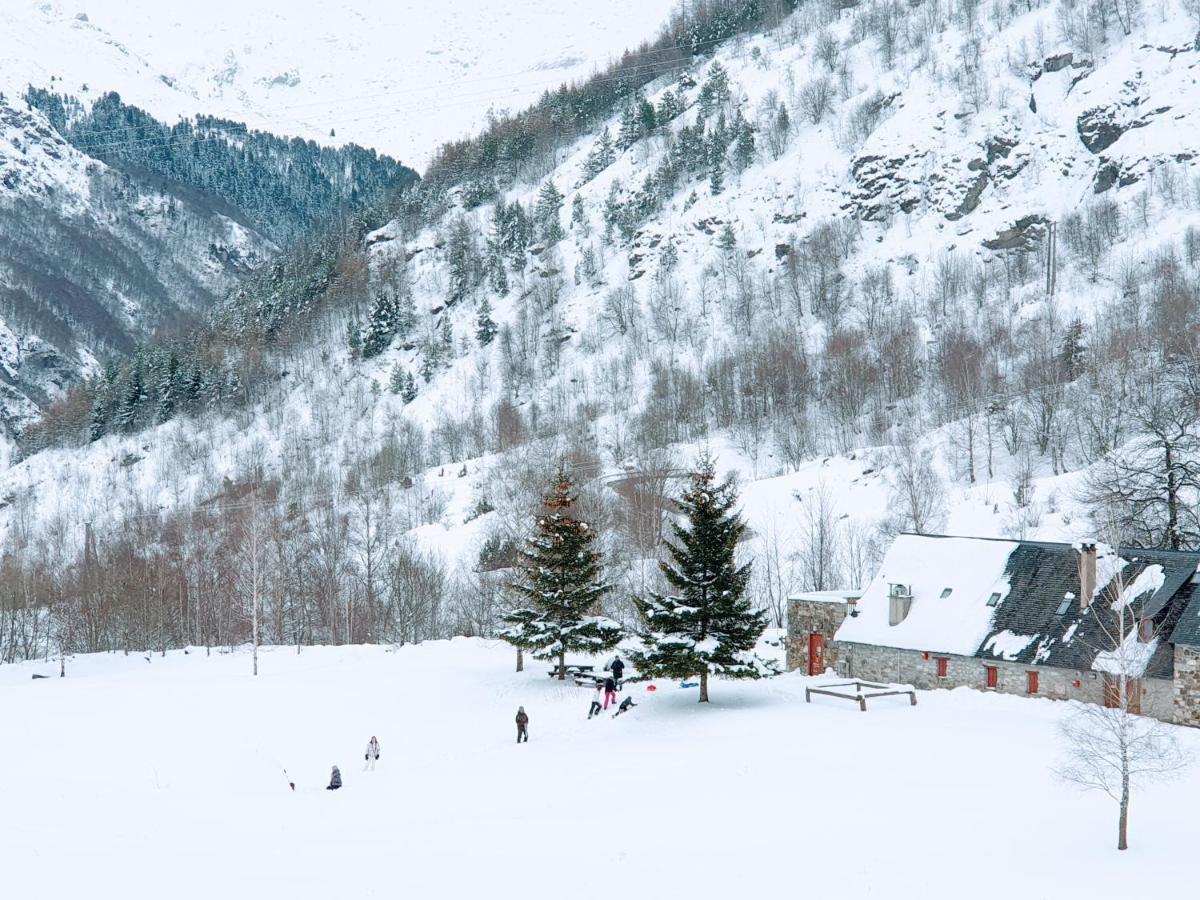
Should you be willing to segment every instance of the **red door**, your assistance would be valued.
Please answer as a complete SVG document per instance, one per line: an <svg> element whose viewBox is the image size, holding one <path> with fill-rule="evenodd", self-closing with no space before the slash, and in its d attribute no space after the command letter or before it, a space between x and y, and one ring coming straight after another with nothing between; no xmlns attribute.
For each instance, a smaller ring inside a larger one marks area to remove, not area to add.
<svg viewBox="0 0 1200 900"><path fill-rule="evenodd" d="M994 689L998 687L998 667L994 666L985 666L986 678L986 684L987 688Z"/></svg>
<svg viewBox="0 0 1200 900"><path fill-rule="evenodd" d="M823 674L825 670L824 653L824 635L818 632L812 632L809 637L809 658L808 673L810 676Z"/></svg>

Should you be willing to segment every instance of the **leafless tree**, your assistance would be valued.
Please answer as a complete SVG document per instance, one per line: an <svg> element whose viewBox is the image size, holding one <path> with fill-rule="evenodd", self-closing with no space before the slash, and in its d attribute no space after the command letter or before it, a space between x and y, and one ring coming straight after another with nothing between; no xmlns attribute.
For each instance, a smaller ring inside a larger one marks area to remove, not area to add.
<svg viewBox="0 0 1200 900"><path fill-rule="evenodd" d="M1118 804L1118 850L1128 849L1128 822L1132 788L1178 776L1190 761L1170 727L1157 720L1136 714L1140 680L1158 637L1155 620L1141 616L1128 596L1119 565L1109 585L1092 601L1103 638L1096 661L1106 676L1105 705L1079 704L1061 727L1068 756L1057 772L1062 778L1083 788L1103 791ZM1119 553L1119 545L1114 545L1111 553Z"/></svg>
<svg viewBox="0 0 1200 900"><path fill-rule="evenodd" d="M910 436L904 434L892 453L891 464L892 481L889 507L890 514L884 525L885 530L892 534L903 532L926 534L935 532L944 525L946 514L944 486L933 466L931 452L920 448Z"/></svg>

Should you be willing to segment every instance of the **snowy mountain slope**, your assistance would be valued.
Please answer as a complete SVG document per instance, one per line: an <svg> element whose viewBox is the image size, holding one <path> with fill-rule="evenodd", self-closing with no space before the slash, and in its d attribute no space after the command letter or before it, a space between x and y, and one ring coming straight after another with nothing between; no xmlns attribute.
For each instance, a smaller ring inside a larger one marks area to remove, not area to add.
<svg viewBox="0 0 1200 900"><path fill-rule="evenodd" d="M109 353L124 353L160 328L177 328L197 320L239 276L252 270L276 250L273 244L246 224L237 213L195 192L111 168L73 149L37 111L4 99L0 103L0 249L0 376L7 397L0 407L1 431L9 437L33 419L39 407L58 397L71 382L98 371L97 358Z"/></svg>
<svg viewBox="0 0 1200 900"><path fill-rule="evenodd" d="M394 528L469 580L487 542L520 533L536 496L526 474L565 454L575 459L601 512L616 576L634 592L658 549L638 542L620 485L636 474L666 468L674 478L705 445L741 476L762 603L794 589L862 584L882 540L904 521L905 478L930 493L926 530L1075 540L1097 528L1077 491L1099 459L1132 436L1118 391L1164 361L1171 337L1195 333L1200 243L1197 160L1188 156L1197 131L1195 21L1185 7L1169 4L1125 37L1111 27L1103 40L1056 37L1071 3L1018 8L992 3L910 10L896 22L879 22L880 6L831 15L822 7L804 7L775 31L728 43L644 94L660 110L671 93L676 113L593 167L600 128L548 157L547 168L501 190L532 217L547 180L564 195L555 243L537 238L504 263L508 292L494 286L492 206L463 207L465 189L453 187L434 221L397 220L366 238L369 276L358 300L322 319L308 343L270 357L278 373L246 409L181 418L149 431L36 454L0 477L4 534L62 533L65 559L78 556L80 510L104 532L221 502L252 478L278 482L284 500L306 513L351 509L357 484L391 503ZM374 358L357 359L345 340L348 324L360 331L374 301L392 291L410 291L417 323ZM751 153L729 139L715 180L712 153L683 157L701 125L708 142L722 118L732 131L739 112L756 129ZM838 534L838 570L817 575L806 561L825 522ZM1060 233L1055 297L1045 297L1049 225ZM499 330L490 345L477 339L484 299ZM396 376L412 375L417 396L408 403L391 389ZM729 97L712 99L714 63L725 73ZM626 117L619 108L604 124L616 140ZM448 303L464 271L467 292ZM889 51L888 27L905 34Z"/></svg>
<svg viewBox="0 0 1200 900"><path fill-rule="evenodd" d="M758 683L713 682L711 709L696 704L696 691L666 681L624 688L638 706L619 718L586 719L588 691L549 680L541 664L515 674L510 646L460 638L403 647L262 648L259 678L251 678L248 651L87 655L68 659L63 680L56 661L0 667L0 715L25 724L0 745L0 766L17 773L0 814L7 838L1 851L14 892L158 898L166 884L178 900L206 900L216 893L314 898L375 896L382 892L421 896L522 898L549 881L579 898L790 895L1007 900L1018 885L1035 885L1029 896L1078 900L1141 894L1150 870L1161 890L1186 895L1191 834L1179 821L1179 800L1200 790L1200 774L1136 792L1129 854L1113 851L1117 806L1098 792L1081 793L1051 771L1064 752L1058 731L1070 704L960 689L873 701L867 715L845 701L803 698L807 680L796 673ZM530 715L530 742L515 746L513 718L519 705ZM363 771L364 746L376 734L382 752L375 771ZM344 777L342 790L323 790L335 763ZM1181 742L1200 751L1195 730L1177 729ZM929 827L899 827L914 816L930 818ZM221 866L196 865L199 850Z"/></svg>
<svg viewBox="0 0 1200 900"><path fill-rule="evenodd" d="M0 30L8 36L0 53L0 89L16 94L29 84L74 93L112 91L166 121L199 113L225 116L264 130L319 140L350 141L388 153L420 168L441 142L481 127L490 111L522 108L546 90L588 74L612 56L650 36L673 8L674 0L612 0L582 5L572 0L450 0L441 3L346 0L333 4L311 0L273 0L248 5L228 0L191 4L161 3L150 0L13 0L0 9Z"/></svg>

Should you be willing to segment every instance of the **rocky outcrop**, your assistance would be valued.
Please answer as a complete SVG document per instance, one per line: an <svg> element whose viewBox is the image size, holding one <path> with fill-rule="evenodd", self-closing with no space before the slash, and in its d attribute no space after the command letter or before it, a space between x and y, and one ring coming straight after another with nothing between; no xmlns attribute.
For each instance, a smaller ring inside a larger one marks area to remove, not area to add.
<svg viewBox="0 0 1200 900"><path fill-rule="evenodd" d="M986 249L997 251L1020 249L1025 250L1029 249L1036 243L1041 241L1045 234L1047 220L1041 215L1030 215L1019 219L1010 227L999 231L994 238L986 239L982 242Z"/></svg>

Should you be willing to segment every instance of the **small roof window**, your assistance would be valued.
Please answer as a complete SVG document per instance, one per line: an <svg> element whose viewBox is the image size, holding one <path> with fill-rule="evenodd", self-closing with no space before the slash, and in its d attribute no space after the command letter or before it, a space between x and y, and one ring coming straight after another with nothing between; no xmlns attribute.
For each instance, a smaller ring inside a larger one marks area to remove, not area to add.
<svg viewBox="0 0 1200 900"><path fill-rule="evenodd" d="M1056 615L1061 616L1066 614L1072 606L1072 602L1074 598L1070 596L1065 596L1057 608Z"/></svg>
<svg viewBox="0 0 1200 900"><path fill-rule="evenodd" d="M999 592L993 592L989 597L986 605L989 607L993 607L997 606L1001 596Z"/></svg>
<svg viewBox="0 0 1200 900"><path fill-rule="evenodd" d="M952 592L952 588L948 587L943 589L940 595L940 599L945 599L949 597Z"/></svg>

